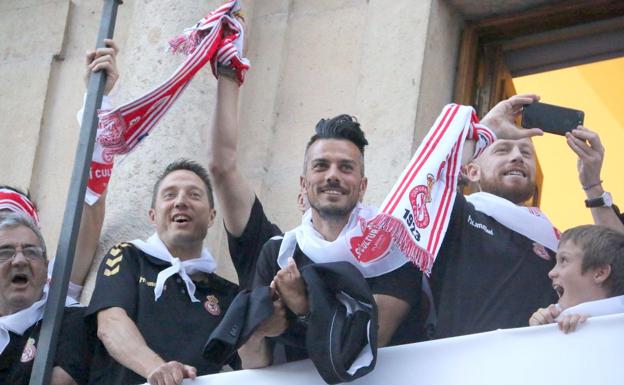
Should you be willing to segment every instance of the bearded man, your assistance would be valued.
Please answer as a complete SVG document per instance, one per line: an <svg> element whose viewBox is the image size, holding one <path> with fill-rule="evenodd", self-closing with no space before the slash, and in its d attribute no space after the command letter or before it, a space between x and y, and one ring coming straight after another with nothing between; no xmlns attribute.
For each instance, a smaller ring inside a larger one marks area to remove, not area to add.
<svg viewBox="0 0 624 385"><path fill-rule="evenodd" d="M539 209L522 206L536 193L536 158L534 146L528 137L541 134L540 129L522 130L514 128L513 118L522 111L522 106L538 100L536 95L517 95L498 104L481 123L497 132L498 137L514 138L514 135L499 135L506 130L516 130L516 139L498 139L476 158L466 157L465 174L478 192L467 196L457 195L443 243L437 256L431 278L433 292L437 310L436 338L441 338L508 328L526 326L526 320L534 311L556 301L556 292L552 289L548 274L555 264L554 254L558 243L558 232Z"/></svg>

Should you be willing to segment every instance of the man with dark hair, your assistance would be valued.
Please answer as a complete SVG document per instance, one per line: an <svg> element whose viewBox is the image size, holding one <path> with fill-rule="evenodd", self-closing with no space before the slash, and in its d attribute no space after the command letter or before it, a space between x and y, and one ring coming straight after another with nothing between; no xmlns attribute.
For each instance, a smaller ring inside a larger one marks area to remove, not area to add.
<svg viewBox="0 0 624 385"><path fill-rule="evenodd" d="M152 191L152 195L151 208L154 208L158 192L162 181L171 173L180 170L184 170L192 172L198 176L202 181L206 189L209 201L210 207L214 207L214 203L213 190L208 173L201 165L193 161L185 159L180 159L169 164L165 169L158 177Z"/></svg>
<svg viewBox="0 0 624 385"><path fill-rule="evenodd" d="M363 156L364 152L364 148L369 144L362 131L359 123L355 117L346 114L342 114L330 119L321 119L317 124L315 128L316 134L312 136L306 146L306 154L311 145L319 139L341 139L348 140L358 147Z"/></svg>
<svg viewBox="0 0 624 385"><path fill-rule="evenodd" d="M28 384L37 350L42 319L48 293L46 247L40 229L28 216L11 213L0 215L0 384L23 385ZM66 307L64 313L60 332L52 375L51 384L86 384L89 370L89 351L83 319L84 309L79 307Z"/></svg>
<svg viewBox="0 0 624 385"><path fill-rule="evenodd" d="M97 327L98 342L96 346L90 384L137 384L147 381L151 384L180 384L182 379L218 372L221 368L202 359L202 351L207 338L221 320L238 289L236 285L216 275L216 261L202 245L208 230L213 224L215 213L213 206L212 188L205 169L195 162L181 159L169 165L159 177L155 185L149 217L157 232L146 241L136 240L114 246L105 257L99 270L95 289L87 313L88 321Z"/></svg>
<svg viewBox="0 0 624 385"><path fill-rule="evenodd" d="M283 239L272 239L264 245L257 263L254 286L272 286L293 316L305 318L309 311L306 289L298 270L311 263L347 261L356 266L367 280L378 307L379 321L378 346L388 345L395 331L419 297L421 284L421 274L383 234L362 233L361 220L370 219L376 211L361 204L367 185L367 179L364 173L364 147L367 142L357 120L350 115L340 115L334 118L321 120L316 126L316 133L306 146L303 174L300 178L300 186L310 206L302 218L302 225L286 233ZM269 365L273 359L266 337L270 335L255 335L240 351L244 367L259 367ZM305 358L305 351L286 346L287 360ZM371 248L357 246L357 252L352 241L365 238L370 241Z"/></svg>
<svg viewBox="0 0 624 385"><path fill-rule="evenodd" d="M561 330L566 333L574 331L579 323L583 323L588 317L624 312L624 234L603 226L591 225L584 225L569 229L562 234L559 249L556 256L556 265L549 273L553 287L559 296L558 302L547 307L538 309L528 321L531 326L557 322Z"/></svg>

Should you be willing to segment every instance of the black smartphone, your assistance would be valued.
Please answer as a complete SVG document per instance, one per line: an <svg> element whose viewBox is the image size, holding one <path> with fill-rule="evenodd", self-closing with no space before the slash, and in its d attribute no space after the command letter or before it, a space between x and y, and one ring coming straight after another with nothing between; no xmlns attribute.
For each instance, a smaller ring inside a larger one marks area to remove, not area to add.
<svg viewBox="0 0 624 385"><path fill-rule="evenodd" d="M544 103L537 102L523 106L522 115L522 126L526 128L540 128L545 132L562 135L574 129L579 125L583 125L584 117L584 112L582 111Z"/></svg>

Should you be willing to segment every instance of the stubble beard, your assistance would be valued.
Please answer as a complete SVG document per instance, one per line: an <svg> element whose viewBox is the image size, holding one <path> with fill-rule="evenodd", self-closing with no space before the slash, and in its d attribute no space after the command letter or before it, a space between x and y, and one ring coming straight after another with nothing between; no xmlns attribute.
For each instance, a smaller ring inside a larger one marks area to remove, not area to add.
<svg viewBox="0 0 624 385"><path fill-rule="evenodd" d="M516 204L521 204L532 198L535 192L535 184L532 180L530 183L526 183L521 186L515 187L506 186L500 181L485 178L480 181L479 184L481 191L489 193L506 199Z"/></svg>
<svg viewBox="0 0 624 385"><path fill-rule="evenodd" d="M309 204L312 209L315 210L322 219L329 222L338 222L343 220L349 217L352 211L356 206L357 202L347 204L341 207L332 205L323 205L318 202L314 202L311 200L309 200Z"/></svg>

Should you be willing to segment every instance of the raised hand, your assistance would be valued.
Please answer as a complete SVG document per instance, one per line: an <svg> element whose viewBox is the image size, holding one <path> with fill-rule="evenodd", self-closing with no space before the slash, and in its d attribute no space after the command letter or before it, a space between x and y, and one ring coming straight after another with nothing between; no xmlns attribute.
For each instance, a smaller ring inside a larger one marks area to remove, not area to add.
<svg viewBox="0 0 624 385"><path fill-rule="evenodd" d="M494 131L498 139L519 139L543 135L543 131L538 128L523 128L516 125L515 120L522 112L524 105L530 104L539 100L539 96L532 94L524 94L520 95L515 95L508 99L502 101L497 104L481 119L481 123Z"/></svg>
<svg viewBox="0 0 624 385"><path fill-rule="evenodd" d="M104 42L107 48L99 48L95 50L89 50L86 54L86 67L85 82L88 83L88 80L91 74L101 70L106 71L107 76L105 86L104 95L108 95L114 86L119 77L119 74L116 62L116 56L119 50L115 42L111 39L105 39Z"/></svg>
<svg viewBox="0 0 624 385"><path fill-rule="evenodd" d="M585 190L593 186L597 186L601 183L601 179L600 175L604 157L605 150L600 140L598 134L582 126L578 126L578 128L566 133L566 139L569 146L578 156L577 166L579 177L579 181Z"/></svg>
<svg viewBox="0 0 624 385"><path fill-rule="evenodd" d="M581 314L570 314L563 317L557 322L560 330L567 334L576 330L579 325L587 320L588 316Z"/></svg>
<svg viewBox="0 0 624 385"><path fill-rule="evenodd" d="M556 305L552 304L545 308L540 308L533 314L529 320L529 325L532 326L548 324L550 323L554 323L556 318L561 312L561 311Z"/></svg>
<svg viewBox="0 0 624 385"><path fill-rule="evenodd" d="M291 311L298 315L305 315L309 312L306 287L293 258L289 258L287 267L280 270L278 272L274 278L272 283L280 297Z"/></svg>

